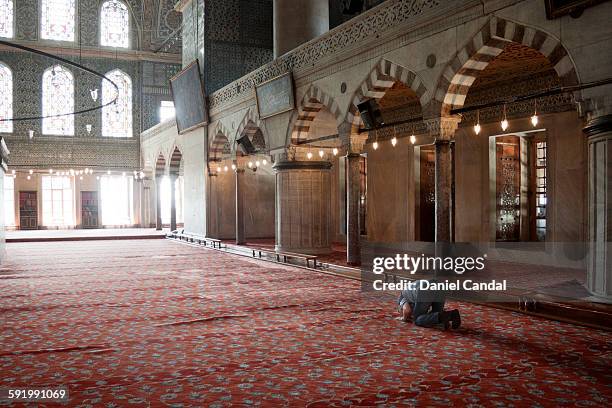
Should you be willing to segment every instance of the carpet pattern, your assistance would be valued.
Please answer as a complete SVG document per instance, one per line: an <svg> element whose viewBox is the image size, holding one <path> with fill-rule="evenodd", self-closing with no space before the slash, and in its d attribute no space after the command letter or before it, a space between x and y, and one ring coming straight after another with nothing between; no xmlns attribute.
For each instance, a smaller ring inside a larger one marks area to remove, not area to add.
<svg viewBox="0 0 612 408"><path fill-rule="evenodd" d="M514 407L609 406L612 402L612 335L604 332L469 304L449 304L461 309L465 326L456 332L422 328L396 321L391 297L362 293L356 281L162 240L70 242L66 243L8 243L8 262L0 268L0 374L0 387L68 385L71 406L86 407L327 406L481 406Z"/></svg>

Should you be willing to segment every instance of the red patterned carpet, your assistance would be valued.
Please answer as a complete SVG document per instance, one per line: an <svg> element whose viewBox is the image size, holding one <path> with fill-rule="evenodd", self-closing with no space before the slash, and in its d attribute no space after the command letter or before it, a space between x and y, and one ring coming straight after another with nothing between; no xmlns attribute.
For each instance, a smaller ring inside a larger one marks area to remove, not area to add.
<svg viewBox="0 0 612 408"><path fill-rule="evenodd" d="M281 406L368 406L383 405L520 407L611 406L612 335L603 332L469 304L456 304L463 312L464 328L456 332L421 328L395 320L390 300L359 292L359 282L161 240L92 242L8 244L9 260L0 270L1 386L68 385L71 398L70 406L96 407Z"/></svg>

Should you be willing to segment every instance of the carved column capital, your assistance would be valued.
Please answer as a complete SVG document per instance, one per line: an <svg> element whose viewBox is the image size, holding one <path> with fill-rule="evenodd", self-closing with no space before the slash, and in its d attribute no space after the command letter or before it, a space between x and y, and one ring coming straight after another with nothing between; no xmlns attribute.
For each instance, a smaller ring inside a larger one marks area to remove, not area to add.
<svg viewBox="0 0 612 408"><path fill-rule="evenodd" d="M367 140L368 140L368 133L361 133L359 134L354 134L350 135L349 143L348 154L360 154L363 150Z"/></svg>
<svg viewBox="0 0 612 408"><path fill-rule="evenodd" d="M461 117L458 114L453 116L433 118L424 120L425 125L430 135L435 137L436 141L449 141L454 139L455 132L458 128L458 126L461 121Z"/></svg>

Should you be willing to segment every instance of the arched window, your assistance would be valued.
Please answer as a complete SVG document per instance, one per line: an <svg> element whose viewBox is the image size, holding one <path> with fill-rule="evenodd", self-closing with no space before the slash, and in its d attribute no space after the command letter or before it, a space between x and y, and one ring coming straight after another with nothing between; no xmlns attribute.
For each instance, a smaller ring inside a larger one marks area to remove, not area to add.
<svg viewBox="0 0 612 408"><path fill-rule="evenodd" d="M0 0L0 37L11 38L13 37L13 29L14 9L13 0Z"/></svg>
<svg viewBox="0 0 612 408"><path fill-rule="evenodd" d="M129 14L127 6L123 2L116 0L110 0L103 3L101 9L101 45L104 46L127 48L129 47Z"/></svg>
<svg viewBox="0 0 612 408"><path fill-rule="evenodd" d="M41 38L45 39L61 41L74 41L75 37L75 4L76 0L42 0L41 5Z"/></svg>
<svg viewBox="0 0 612 408"><path fill-rule="evenodd" d="M0 62L0 119L8 118L12 118L13 114L13 82L12 73L9 67ZM0 122L0 132L5 133L11 133L13 130L13 123L10 121Z"/></svg>
<svg viewBox="0 0 612 408"><path fill-rule="evenodd" d="M71 72L59 65L49 68L44 72L42 80L42 108L43 116L54 116L74 112L74 79ZM74 115L69 115L43 118L42 129L43 134L52 135L74 135Z"/></svg>
<svg viewBox="0 0 612 408"><path fill-rule="evenodd" d="M104 107L102 113L102 136L109 137L132 137L132 81L128 75L119 70L115 70L106 74L106 77L117 85L119 92L117 100L115 103ZM107 81L103 79L102 88L102 103L106 104L112 101L115 97L117 91L113 85Z"/></svg>

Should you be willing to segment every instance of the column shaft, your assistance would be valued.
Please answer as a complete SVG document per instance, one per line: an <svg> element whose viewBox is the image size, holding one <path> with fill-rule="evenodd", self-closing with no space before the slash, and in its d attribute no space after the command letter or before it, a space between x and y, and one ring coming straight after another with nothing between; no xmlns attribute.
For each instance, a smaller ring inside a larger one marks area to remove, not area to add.
<svg viewBox="0 0 612 408"><path fill-rule="evenodd" d="M450 143L446 140L436 140L435 145L435 242L451 242L451 228L452 172L452 161Z"/></svg>
<svg viewBox="0 0 612 408"><path fill-rule="evenodd" d="M177 228L176 213L176 185L177 175L170 175L170 189L171 197L170 220L170 230L174 232Z"/></svg>
<svg viewBox="0 0 612 408"><path fill-rule="evenodd" d="M243 191L242 185L244 181L244 169L237 169L235 173L236 207L236 214L235 218L236 228L236 244L241 245L246 243L244 220L244 214Z"/></svg>
<svg viewBox="0 0 612 408"><path fill-rule="evenodd" d="M359 153L350 153L346 156L347 178L346 192L347 198L346 202L347 232L347 263L350 265L361 265L361 254L360 235L361 231L360 220L360 157Z"/></svg>
<svg viewBox="0 0 612 408"><path fill-rule="evenodd" d="M161 176L157 176L159 177L156 177L156 230L162 231L161 203Z"/></svg>
<svg viewBox="0 0 612 408"><path fill-rule="evenodd" d="M589 165L588 202L588 241L587 288L597 299L607 303L612 303L612 181L612 115L607 115L589 121L584 130L588 137Z"/></svg>

